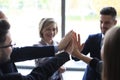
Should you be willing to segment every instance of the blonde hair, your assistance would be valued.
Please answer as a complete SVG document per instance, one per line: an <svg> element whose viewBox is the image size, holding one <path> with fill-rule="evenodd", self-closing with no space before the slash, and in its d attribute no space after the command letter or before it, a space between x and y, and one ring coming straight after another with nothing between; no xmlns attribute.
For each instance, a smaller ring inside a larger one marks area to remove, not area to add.
<svg viewBox="0 0 120 80"><path fill-rule="evenodd" d="M57 23L53 18L42 18L40 22L39 23L39 36L43 38L42 31L43 29L52 23L58 24ZM56 35L58 32L58 25L56 28Z"/></svg>

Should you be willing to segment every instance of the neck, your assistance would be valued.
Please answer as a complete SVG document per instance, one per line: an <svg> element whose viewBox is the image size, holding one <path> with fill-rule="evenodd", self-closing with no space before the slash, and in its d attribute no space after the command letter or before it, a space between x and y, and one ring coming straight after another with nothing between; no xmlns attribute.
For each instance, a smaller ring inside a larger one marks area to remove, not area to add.
<svg viewBox="0 0 120 80"><path fill-rule="evenodd" d="M53 40L46 40L42 39L42 43L43 42L46 44L52 45L53 44Z"/></svg>

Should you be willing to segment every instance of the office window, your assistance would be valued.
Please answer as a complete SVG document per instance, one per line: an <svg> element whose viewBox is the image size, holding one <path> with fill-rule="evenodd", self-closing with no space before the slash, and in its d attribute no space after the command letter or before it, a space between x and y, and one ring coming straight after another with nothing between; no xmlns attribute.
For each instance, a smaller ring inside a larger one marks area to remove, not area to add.
<svg viewBox="0 0 120 80"><path fill-rule="evenodd" d="M46 17L53 17L58 22L59 30L57 35L55 38L55 40L60 41L61 39L61 32L62 34L61 27L61 17L62 17L61 13L61 9L63 9L64 7L61 6L62 1L64 1L64 0L0 0L0 10L1 10L6 14L11 25L11 33L13 41L16 42L17 45L15 46L22 46L31 45L39 41L38 29L38 25L41 18ZM117 25L120 25L120 8L118 4L120 1L118 0L65 0L65 29L65 34L72 29L78 33L80 33L83 44L90 33L91 34L92 34L100 32L99 25L99 10L105 6L114 6L117 10L118 14L117 18L118 22ZM69 69L67 70L74 70L73 74L77 74L79 74L75 76L81 77L78 80L83 77L78 75L83 75L83 71L86 66L86 65L84 62L80 61L76 62L72 60L71 60L64 65ZM18 63L17 64L17 65L22 66L30 66L34 67L34 61L30 61L31 64L29 64L29 60L28 62ZM24 69L23 72L23 74L25 74L29 73L30 70L24 72ZM76 70L82 70L82 74L78 72L76 73ZM70 73L65 73L64 75L70 77L66 74L72 74ZM66 78L64 79L69 80L71 79L66 77ZM20 68L21 72L22 72L22 71ZM70 72L72 71L67 71ZM76 78L75 80L77 80Z"/></svg>

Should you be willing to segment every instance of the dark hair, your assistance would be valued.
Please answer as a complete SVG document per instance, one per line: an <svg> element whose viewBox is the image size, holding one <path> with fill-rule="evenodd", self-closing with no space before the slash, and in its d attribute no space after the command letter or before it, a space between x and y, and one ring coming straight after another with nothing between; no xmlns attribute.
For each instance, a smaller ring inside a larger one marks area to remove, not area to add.
<svg viewBox="0 0 120 80"><path fill-rule="evenodd" d="M114 27L110 29L109 29L105 35L104 41L103 52L103 72L102 77L103 75L103 80L120 80L120 76L119 78L120 74L120 34L119 36L120 32L120 27Z"/></svg>
<svg viewBox="0 0 120 80"><path fill-rule="evenodd" d="M2 43L7 39L5 37L8 32L9 28L10 30L10 25L7 20L1 19L0 20L0 43Z"/></svg>
<svg viewBox="0 0 120 80"><path fill-rule="evenodd" d="M116 9L113 7L104 7L100 12L101 15L109 15L113 17L115 19L117 15Z"/></svg>

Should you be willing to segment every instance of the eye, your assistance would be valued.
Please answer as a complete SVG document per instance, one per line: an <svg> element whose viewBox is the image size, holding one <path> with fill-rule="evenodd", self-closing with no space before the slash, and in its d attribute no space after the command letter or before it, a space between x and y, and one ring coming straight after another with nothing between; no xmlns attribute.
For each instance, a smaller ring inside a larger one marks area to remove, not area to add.
<svg viewBox="0 0 120 80"><path fill-rule="evenodd" d="M15 43L11 43L10 41L10 44L2 46L0 46L0 48L5 48L12 47L16 45Z"/></svg>
<svg viewBox="0 0 120 80"><path fill-rule="evenodd" d="M56 31L56 28L53 28L53 31Z"/></svg>

